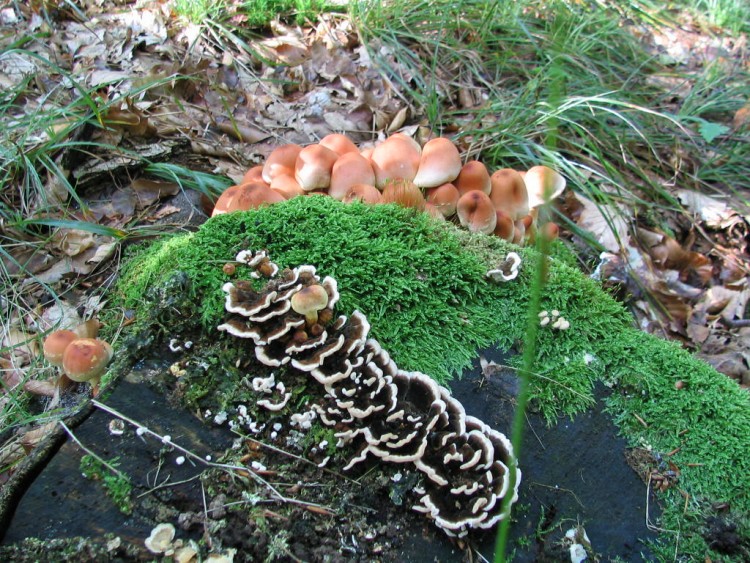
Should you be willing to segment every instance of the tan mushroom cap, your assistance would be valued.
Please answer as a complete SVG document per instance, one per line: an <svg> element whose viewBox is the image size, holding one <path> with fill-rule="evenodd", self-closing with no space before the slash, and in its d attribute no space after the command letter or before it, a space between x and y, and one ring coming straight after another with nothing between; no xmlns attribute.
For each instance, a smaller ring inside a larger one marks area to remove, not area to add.
<svg viewBox="0 0 750 563"><path fill-rule="evenodd" d="M86 338L75 340L68 345L63 356L63 368L67 376L73 381L82 382L91 381L96 384L113 356L113 350L107 342L96 339Z"/></svg>
<svg viewBox="0 0 750 563"><path fill-rule="evenodd" d="M514 221L529 214L529 210L528 195L524 179L518 171L507 168L494 172L491 177L492 189L490 194L490 198L496 209L501 209L505 211L512 217Z"/></svg>
<svg viewBox="0 0 750 563"><path fill-rule="evenodd" d="M262 175L264 181L269 184L276 175L294 173L295 165L298 156L302 149L301 146L294 144L287 144L276 148L269 154L263 166Z"/></svg>
<svg viewBox="0 0 750 563"><path fill-rule="evenodd" d="M559 196L564 190L566 186L566 181L564 177L554 170L546 166L535 166L527 170L523 178L528 194L528 203L530 208L534 208Z"/></svg>
<svg viewBox="0 0 750 563"><path fill-rule="evenodd" d="M237 185L231 187L224 191L214 205L212 216L237 211L244 211L256 208L262 205L285 201L285 198L279 193L269 188L266 184L258 182Z"/></svg>
<svg viewBox="0 0 750 563"><path fill-rule="evenodd" d="M307 193L300 186L293 174L282 174L275 177L271 183L270 188L283 196L287 200Z"/></svg>
<svg viewBox="0 0 750 563"><path fill-rule="evenodd" d="M317 284L313 284L303 288L291 297L291 306L294 311L305 316L308 325L316 324L318 318L318 312L326 308L329 298L328 293L323 285Z"/></svg>
<svg viewBox="0 0 750 563"><path fill-rule="evenodd" d="M444 217L449 217L456 213L456 207L460 194L457 188L451 183L447 183L440 186L426 190L426 202L436 207Z"/></svg>
<svg viewBox="0 0 750 563"><path fill-rule="evenodd" d="M491 184L490 175L485 165L481 162L476 160L472 160L463 165L455 182L453 182L461 195L469 191L478 190L483 192L489 195L491 191Z"/></svg>
<svg viewBox="0 0 750 563"><path fill-rule="evenodd" d="M240 183L241 184L260 181L265 182L262 175L264 166L262 165L257 165L247 170L242 179Z"/></svg>
<svg viewBox="0 0 750 563"><path fill-rule="evenodd" d="M496 210L496 225L493 233L497 236L509 242L512 242L515 232L515 227L513 219L511 218L509 214L502 210Z"/></svg>
<svg viewBox="0 0 750 563"><path fill-rule="evenodd" d="M370 158L376 181L376 187L383 189L388 182L400 179L412 181L416 175L419 167L420 157L420 151L416 142L404 135L397 134L390 137L374 149Z"/></svg>
<svg viewBox="0 0 750 563"><path fill-rule="evenodd" d="M418 171L413 181L419 188L430 188L453 182L457 177L462 168L461 158L458 150L452 141L446 138L440 137L428 141L423 147Z"/></svg>
<svg viewBox="0 0 750 563"><path fill-rule="evenodd" d="M335 152L340 156L349 153L359 153L359 149L357 147L347 136L338 133L334 133L325 136L320 140L319 144Z"/></svg>
<svg viewBox="0 0 750 563"><path fill-rule="evenodd" d="M367 204L374 204L381 203L382 199L382 194L377 188L372 185L366 184L355 184L349 188L347 193L342 200L345 203L350 203L356 201L360 201Z"/></svg>
<svg viewBox="0 0 750 563"><path fill-rule="evenodd" d="M332 170L331 175L330 186L328 192L331 197L338 200L343 200L351 187L357 184L362 184L375 185L375 174L369 160L362 156L357 152L349 152L339 157L334 164Z"/></svg>
<svg viewBox="0 0 750 563"><path fill-rule="evenodd" d="M395 180L388 183L383 190L382 195L381 203L385 204L390 203L395 203L404 207L408 207L423 210L426 202L421 190L412 182L407 180Z"/></svg>
<svg viewBox="0 0 750 563"><path fill-rule="evenodd" d="M46 360L51 364L58 367L62 365L64 352L68 345L80 337L74 331L66 329L60 329L49 334L45 339L43 345L43 354Z"/></svg>
<svg viewBox="0 0 750 563"><path fill-rule="evenodd" d="M424 208L424 212L436 219L444 221L446 220L446 218L440 209L433 204L426 202Z"/></svg>
<svg viewBox="0 0 750 563"><path fill-rule="evenodd" d="M490 234L494 231L496 224L496 211L489 196L483 192L478 190L473 190L466 193L459 198L457 205L457 213L460 223L471 232L481 232L486 234Z"/></svg>
<svg viewBox="0 0 750 563"><path fill-rule="evenodd" d="M295 176L301 188L306 191L311 191L317 189L328 189L331 179L331 174L333 166L340 155L330 149L318 144L313 144L303 148L298 155L295 166Z"/></svg>

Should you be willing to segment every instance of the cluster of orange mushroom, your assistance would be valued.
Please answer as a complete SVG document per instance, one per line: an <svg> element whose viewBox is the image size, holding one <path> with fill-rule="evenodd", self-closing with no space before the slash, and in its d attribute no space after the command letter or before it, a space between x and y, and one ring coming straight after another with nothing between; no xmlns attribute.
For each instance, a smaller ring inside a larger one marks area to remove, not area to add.
<svg viewBox="0 0 750 563"><path fill-rule="evenodd" d="M344 202L361 201L368 204L393 203L425 211L438 218L455 219L470 231L496 235L519 244L534 234L538 207L563 191L566 181L560 174L545 166L536 166L524 172L506 168L491 173L481 161L473 160L463 163L458 149L451 140L441 137L431 139L423 147L414 139L403 133L396 133L374 147L361 150L344 134L329 134L318 143L304 147L294 144L285 144L272 151L264 163L249 169L240 183L227 189L216 201L212 215L250 209L308 194L324 194ZM557 226L550 222L541 228L550 239L557 235Z"/></svg>
<svg viewBox="0 0 750 563"><path fill-rule="evenodd" d="M59 387L64 387L71 380L77 382L89 382L95 395L98 391L99 382L113 356L113 350L109 343L96 338L81 337L77 332L67 329L60 329L49 334L43 342L43 353L46 360L51 364L61 369L61 375L59 381Z"/></svg>

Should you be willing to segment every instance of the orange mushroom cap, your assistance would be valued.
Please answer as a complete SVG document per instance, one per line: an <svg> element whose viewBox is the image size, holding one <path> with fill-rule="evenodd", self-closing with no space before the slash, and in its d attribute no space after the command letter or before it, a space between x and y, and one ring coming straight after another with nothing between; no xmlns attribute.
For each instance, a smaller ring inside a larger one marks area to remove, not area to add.
<svg viewBox="0 0 750 563"><path fill-rule="evenodd" d="M278 193L288 200L301 195L305 195L306 193L300 186L293 174L282 174L275 177L271 183L270 188Z"/></svg>
<svg viewBox="0 0 750 563"><path fill-rule="evenodd" d="M295 164L295 177L303 190L308 191L319 189L326 189L330 186L332 168L339 156L337 153L321 145L315 144L306 147L300 151Z"/></svg>
<svg viewBox="0 0 750 563"><path fill-rule="evenodd" d="M416 175L419 167L420 153L417 142L403 135L393 135L372 150L371 161L376 180L376 187L383 189L389 181L400 179L412 181Z"/></svg>
<svg viewBox="0 0 750 563"><path fill-rule="evenodd" d="M486 234L490 234L494 231L496 224L496 211L489 196L483 192L478 190L473 190L466 193L459 198L457 205L457 213L461 225L465 227L472 232L481 232Z"/></svg>
<svg viewBox="0 0 750 563"><path fill-rule="evenodd" d="M515 170L506 168L494 172L491 177L492 191L491 189L490 197L496 209L501 209L505 211L512 217L514 221L529 214L529 207L527 190L522 176Z"/></svg>
<svg viewBox="0 0 750 563"><path fill-rule="evenodd" d="M79 337L74 331L66 329L60 329L49 334L45 339L43 345L43 354L46 360L51 364L55 366L62 366L64 352L68 345Z"/></svg>
<svg viewBox="0 0 750 563"><path fill-rule="evenodd" d="M360 201L367 204L376 204L382 202L382 194L377 188L372 185L366 184L355 184L349 188L347 193L342 200L345 203L350 203L356 201Z"/></svg>
<svg viewBox="0 0 750 563"><path fill-rule="evenodd" d="M515 227L514 222L508 213L502 210L496 210L496 225L493 233L497 236L509 242L512 242L515 232Z"/></svg>
<svg viewBox="0 0 750 563"><path fill-rule="evenodd" d="M468 191L477 190L481 191L489 195L491 191L491 184L490 175L485 165L477 160L472 160L463 165L454 183L460 194L462 195Z"/></svg>
<svg viewBox="0 0 750 563"><path fill-rule="evenodd" d="M286 200L283 196L277 192L269 188L266 184L257 182L233 186L224 191L216 202L211 216L238 211L244 211L256 208L266 204L277 203Z"/></svg>
<svg viewBox="0 0 750 563"><path fill-rule="evenodd" d="M566 181L564 177L554 170L546 166L535 166L526 171L524 178L524 182L527 189L529 204L529 208L534 208L560 195L566 187Z"/></svg>
<svg viewBox="0 0 750 563"><path fill-rule="evenodd" d="M349 153L359 153L359 150L355 144L349 138L342 134L336 133L335 133L324 136L319 142L319 144L335 152L340 156Z"/></svg>
<svg viewBox="0 0 750 563"><path fill-rule="evenodd" d="M264 166L262 165L257 165L247 170L242 179L240 183L241 184L258 181L262 181L265 182L262 175Z"/></svg>
<svg viewBox="0 0 750 563"><path fill-rule="evenodd" d="M271 152L267 158L263 166L262 174L263 180L269 185L275 176L284 173L294 173L295 165L298 156L302 149L301 146L294 144L287 144L278 147Z"/></svg>
<svg viewBox="0 0 750 563"><path fill-rule="evenodd" d="M456 179L462 168L461 158L458 150L452 141L446 138L440 137L428 141L423 147L417 174L413 181L419 188L429 188L452 182Z"/></svg>
<svg viewBox="0 0 750 563"><path fill-rule="evenodd" d="M382 195L381 203L395 203L404 207L411 207L422 211L426 202L421 191L413 182L406 180L395 180L388 183L383 190Z"/></svg>
<svg viewBox="0 0 750 563"><path fill-rule="evenodd" d="M427 203L434 205L441 213L444 217L448 217L456 213L456 207L460 194L457 188L451 183L447 183L440 186L426 190L426 197Z"/></svg>
<svg viewBox="0 0 750 563"><path fill-rule="evenodd" d="M335 199L342 200L347 194L350 188L357 184L362 184L375 185L375 174L369 160L362 156L357 152L349 152L338 158L334 164L332 170L329 191L329 195Z"/></svg>
<svg viewBox="0 0 750 563"><path fill-rule="evenodd" d="M63 360L63 368L66 374L71 380L79 382L91 381L97 383L113 356L113 350L107 342L97 339L85 338L75 340L69 344L64 353Z"/></svg>

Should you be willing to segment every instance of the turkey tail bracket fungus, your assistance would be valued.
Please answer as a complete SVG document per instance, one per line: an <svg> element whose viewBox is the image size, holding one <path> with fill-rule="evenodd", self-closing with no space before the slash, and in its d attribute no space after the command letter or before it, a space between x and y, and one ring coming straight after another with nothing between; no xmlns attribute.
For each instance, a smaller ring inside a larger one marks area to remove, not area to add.
<svg viewBox="0 0 750 563"><path fill-rule="evenodd" d="M464 537L473 529L489 529L508 516L503 499L510 494L511 502L517 501L520 476L510 440L475 417L467 415L462 404L450 395L450 391L423 373L401 370L375 339L369 337L370 323L361 312L355 311L348 317L335 314L334 308L339 298L338 284L332 277L319 278L314 266L304 265L293 269L270 268L274 273L262 289L253 290L249 282L240 280L225 284L227 320L217 329L253 343L255 357L260 363L272 368L284 367L275 374L278 379L284 373L305 377L322 391L310 406L323 425L333 428L339 447L348 446L356 452L343 469L350 469L370 458L394 464L408 464L422 475L422 484L415 489L417 501L412 508L424 514L449 536ZM274 381L280 396L277 400L262 399L257 405L272 411L282 410L292 396L285 383ZM236 259L256 272L257 264L267 259L264 252L243 251Z"/></svg>

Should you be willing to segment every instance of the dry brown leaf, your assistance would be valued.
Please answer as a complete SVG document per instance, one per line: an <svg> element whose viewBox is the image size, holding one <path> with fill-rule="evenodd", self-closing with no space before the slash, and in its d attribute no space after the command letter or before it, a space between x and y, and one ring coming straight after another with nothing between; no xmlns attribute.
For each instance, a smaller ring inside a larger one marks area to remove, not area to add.
<svg viewBox="0 0 750 563"><path fill-rule="evenodd" d="M54 397L56 392L56 385L54 381L46 380L42 381L38 380L31 380L24 383L23 389L31 394L50 397Z"/></svg>
<svg viewBox="0 0 750 563"><path fill-rule="evenodd" d="M131 181L131 186L137 197L137 203L136 208L140 210L151 205L162 198L175 195L180 191L179 185L174 182L151 180L142 178Z"/></svg>
<svg viewBox="0 0 750 563"><path fill-rule="evenodd" d="M2 338L0 347L8 350L9 357L13 359L13 365L17 367L21 367L27 364L40 353L37 340L29 333L10 326L5 332Z"/></svg>
<svg viewBox="0 0 750 563"><path fill-rule="evenodd" d="M605 205L600 205L578 194L574 194L582 205L577 221L578 225L592 234L599 243L610 252L617 253L628 243L628 224L622 216L623 211L613 206Z"/></svg>
<svg viewBox="0 0 750 563"><path fill-rule="evenodd" d="M181 209L173 205L165 205L160 207L156 212L148 217L148 220L155 221L176 213L180 213Z"/></svg>
<svg viewBox="0 0 750 563"><path fill-rule="evenodd" d="M29 453L48 436L54 431L58 423L54 421L42 425L27 432L22 436L20 438L20 443L27 455Z"/></svg>
<svg viewBox="0 0 750 563"><path fill-rule="evenodd" d="M53 247L61 251L68 256L76 256L95 245L95 235L89 231L74 229L59 228L53 235Z"/></svg>
<svg viewBox="0 0 750 563"><path fill-rule="evenodd" d="M704 223L710 227L717 228L721 227L726 221L736 214L726 203L713 197L698 192L682 189L676 192L677 197L685 207L689 211L700 218Z"/></svg>

